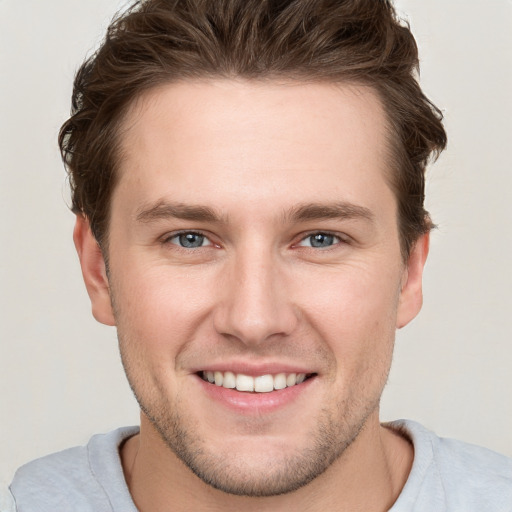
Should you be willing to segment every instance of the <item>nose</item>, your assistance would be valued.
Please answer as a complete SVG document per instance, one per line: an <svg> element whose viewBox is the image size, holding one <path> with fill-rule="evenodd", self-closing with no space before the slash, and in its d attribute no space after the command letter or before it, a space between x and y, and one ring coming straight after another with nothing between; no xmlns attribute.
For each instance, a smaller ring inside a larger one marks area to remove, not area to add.
<svg viewBox="0 0 512 512"><path fill-rule="evenodd" d="M218 291L218 300L214 318L214 326L217 331L224 336L237 338L242 344L254 346L261 344L268 340L289 335L294 331L298 322L298 315L287 286L287 277L279 261L279 257L267 251L247 251L232 258L224 272L222 281L223 289Z"/></svg>

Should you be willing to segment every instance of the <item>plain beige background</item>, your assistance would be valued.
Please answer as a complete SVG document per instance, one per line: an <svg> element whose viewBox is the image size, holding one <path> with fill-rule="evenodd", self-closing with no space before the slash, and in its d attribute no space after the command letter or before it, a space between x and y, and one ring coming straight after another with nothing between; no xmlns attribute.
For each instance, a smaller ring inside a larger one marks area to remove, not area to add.
<svg viewBox="0 0 512 512"><path fill-rule="evenodd" d="M85 442L94 433L138 422L138 411L118 360L115 330L94 323L71 238L73 219L66 206L68 199L64 173L55 143L59 127L68 114L73 74L85 55L97 44L111 15L123 4L117 0L0 0L0 451L0 483L7 483L16 467L34 457ZM510 332L512 305L512 273L509 266L512 253L512 173L510 153L512 142L512 2L508 0L399 0L399 11L406 13L419 44L422 58L422 83L428 95L445 111L450 148L431 170L428 179L428 207L440 228L432 236L431 253L425 276L425 307L419 318L398 334L394 365L383 400L382 413L383 420L404 417L419 420L443 436L456 437L512 455L512 347Z"/></svg>

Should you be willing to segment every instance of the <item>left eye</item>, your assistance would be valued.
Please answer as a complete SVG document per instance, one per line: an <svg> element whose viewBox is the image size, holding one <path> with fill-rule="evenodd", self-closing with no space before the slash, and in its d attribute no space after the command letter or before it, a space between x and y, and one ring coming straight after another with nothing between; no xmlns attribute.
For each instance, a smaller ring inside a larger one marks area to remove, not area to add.
<svg viewBox="0 0 512 512"><path fill-rule="evenodd" d="M168 242L178 245L184 248L192 249L206 246L211 245L211 243L206 236L199 233L191 232L183 232L185 233L180 233L168 239Z"/></svg>
<svg viewBox="0 0 512 512"><path fill-rule="evenodd" d="M327 248L332 246L340 242L341 240L339 237L328 233L317 233L310 235L300 241L298 245L304 247L323 248Z"/></svg>

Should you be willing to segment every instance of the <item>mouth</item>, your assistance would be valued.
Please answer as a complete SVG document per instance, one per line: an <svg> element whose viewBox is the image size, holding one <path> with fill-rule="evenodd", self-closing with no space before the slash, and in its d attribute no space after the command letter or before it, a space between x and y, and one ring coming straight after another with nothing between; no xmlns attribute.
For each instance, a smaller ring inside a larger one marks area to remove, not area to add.
<svg viewBox="0 0 512 512"><path fill-rule="evenodd" d="M287 388L297 386L314 377L317 374L311 373L289 373L267 374L254 377L244 374L227 371L223 372L219 371L202 371L197 374L202 380L218 387L236 390L240 392L251 393L266 393L283 390Z"/></svg>

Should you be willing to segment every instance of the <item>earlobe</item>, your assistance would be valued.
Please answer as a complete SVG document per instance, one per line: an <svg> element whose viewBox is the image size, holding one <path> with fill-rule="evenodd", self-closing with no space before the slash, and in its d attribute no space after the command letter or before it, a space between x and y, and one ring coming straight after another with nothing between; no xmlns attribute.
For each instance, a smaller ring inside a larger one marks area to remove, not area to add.
<svg viewBox="0 0 512 512"><path fill-rule="evenodd" d="M416 317L421 309L423 300L422 285L423 270L429 251L429 232L419 238L415 243L412 249L404 271L404 280L400 294L398 309L396 326L398 329L403 327Z"/></svg>
<svg viewBox="0 0 512 512"><path fill-rule="evenodd" d="M108 280L104 258L101 250L90 228L88 220L81 215L77 215L73 234L73 238L80 262L83 276L87 291L91 301L93 317L101 323L112 326L115 325L115 321L112 306Z"/></svg>

